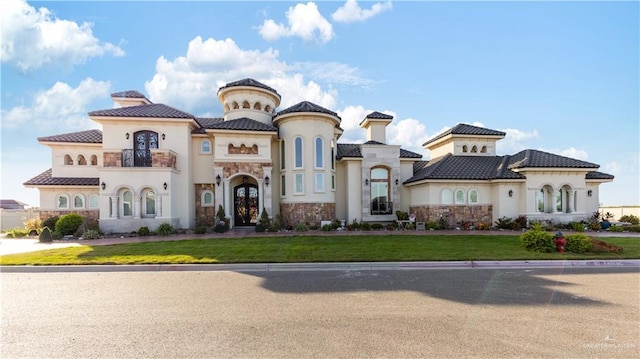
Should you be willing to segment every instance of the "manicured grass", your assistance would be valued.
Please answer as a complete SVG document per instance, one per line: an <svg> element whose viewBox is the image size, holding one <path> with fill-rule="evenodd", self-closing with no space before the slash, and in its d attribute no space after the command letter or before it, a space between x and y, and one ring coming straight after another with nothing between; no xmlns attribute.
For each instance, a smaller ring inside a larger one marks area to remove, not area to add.
<svg viewBox="0 0 640 359"><path fill-rule="evenodd" d="M343 262L366 261L427 261L504 260L565 259L609 259L640 258L640 238L605 238L606 242L624 247L623 253L593 253L577 254L543 253L529 252L521 247L518 236L490 235L485 236L443 235L413 236L390 235L386 236L315 236L231 238L225 239L216 238L208 239L120 244L110 245L73 247L10 255L0 257L0 265L78 265L101 264L165 264L232 263Z"/></svg>

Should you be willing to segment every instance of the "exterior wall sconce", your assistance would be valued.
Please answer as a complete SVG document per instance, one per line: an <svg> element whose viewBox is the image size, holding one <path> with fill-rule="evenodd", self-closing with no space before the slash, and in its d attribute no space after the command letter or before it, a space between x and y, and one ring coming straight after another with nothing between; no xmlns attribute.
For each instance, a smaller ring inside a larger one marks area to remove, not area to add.
<svg viewBox="0 0 640 359"><path fill-rule="evenodd" d="M162 137L162 140L165 140L166 136L164 133L163 133L161 137Z"/></svg>
<svg viewBox="0 0 640 359"><path fill-rule="evenodd" d="M270 180L269 176L267 176L264 178L265 184L265 186L269 186Z"/></svg>
<svg viewBox="0 0 640 359"><path fill-rule="evenodd" d="M368 186L369 184L369 179L365 179L364 183L365 181L365 186Z"/></svg>
<svg viewBox="0 0 640 359"><path fill-rule="evenodd" d="M399 180L397 177L395 180L395 185L398 186L399 184Z"/></svg>
<svg viewBox="0 0 640 359"><path fill-rule="evenodd" d="M514 194L513 190L509 190L508 195L510 196L508 197L513 197L513 192Z"/></svg>
<svg viewBox="0 0 640 359"><path fill-rule="evenodd" d="M126 139L129 139L130 138L130 134L128 133L125 134Z"/></svg>
<svg viewBox="0 0 640 359"><path fill-rule="evenodd" d="M106 186L105 182L103 181L101 184L101 189L104 190L105 190Z"/></svg>
<svg viewBox="0 0 640 359"><path fill-rule="evenodd" d="M164 182L163 185L164 190L166 190L168 186L166 182Z"/></svg>
<svg viewBox="0 0 640 359"><path fill-rule="evenodd" d="M221 176L218 174L215 179L216 181L216 185L219 186L220 186L221 180Z"/></svg>
<svg viewBox="0 0 640 359"><path fill-rule="evenodd" d="M588 197L592 197L593 193L593 192L591 189L587 191L587 193Z"/></svg>

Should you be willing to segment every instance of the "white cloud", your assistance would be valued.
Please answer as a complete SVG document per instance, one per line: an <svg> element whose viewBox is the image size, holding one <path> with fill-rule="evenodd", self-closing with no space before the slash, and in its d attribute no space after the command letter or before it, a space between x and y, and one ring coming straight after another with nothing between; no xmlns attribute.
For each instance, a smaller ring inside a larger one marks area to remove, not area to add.
<svg viewBox="0 0 640 359"><path fill-rule="evenodd" d="M336 62L297 62L288 67L291 70L301 71L312 78L331 84L339 85L343 84L351 86L357 86L368 89L373 87L375 81L362 77L359 68L345 64Z"/></svg>
<svg viewBox="0 0 640 359"><path fill-rule="evenodd" d="M392 4L390 0L383 3L376 3L369 9L362 9L358 4L356 0L347 0L344 5L336 10L332 15L332 19L337 22L349 23L353 22L364 21L382 12L392 9Z"/></svg>
<svg viewBox="0 0 640 359"><path fill-rule="evenodd" d="M67 131L99 127L94 122L89 120L87 115L89 104L98 99L103 99L109 96L111 86L109 82L97 81L87 77L75 89L62 82L56 82L51 88L37 93L31 106L17 106L8 110L2 110L2 127L7 129L32 126L40 130L49 130L63 128Z"/></svg>
<svg viewBox="0 0 640 359"><path fill-rule="evenodd" d="M266 19L261 26L258 27L259 34L267 41L275 41L282 37L287 37L296 36L301 38L305 41L319 41L323 43L329 42L334 36L333 27L320 13L316 4L311 1L306 4L298 4L289 8L286 14L288 24L277 23L271 19Z"/></svg>
<svg viewBox="0 0 640 359"><path fill-rule="evenodd" d="M392 144L401 144L401 148L423 155L423 159L427 159L426 153L427 151L423 149L422 144L427 141L430 136L427 133L427 129L425 125L417 119L409 118L398 121L395 120L387 126L387 143ZM385 113L392 114L389 111Z"/></svg>
<svg viewBox="0 0 640 359"><path fill-rule="evenodd" d="M498 129L501 131L505 132L506 134L505 138L497 142L496 146L498 154L514 154L529 147L528 143L533 139L538 138L538 131L534 129L533 131L527 132L516 129L506 128L508 129Z"/></svg>
<svg viewBox="0 0 640 359"><path fill-rule="evenodd" d="M603 172L615 175L619 175L622 171L622 165L616 161L612 161L614 162L610 162L606 163L602 166Z"/></svg>
<svg viewBox="0 0 640 359"><path fill-rule="evenodd" d="M123 56L124 52L121 48L108 42L102 42L92 34L92 24L85 22L81 24L71 21L57 18L48 9L43 7L36 9L28 4L23 0L8 0L3 3L0 20L2 24L0 56L2 62L11 63L23 71L33 70L51 63L59 63L67 65L84 63L88 58L111 54L115 56Z"/></svg>
<svg viewBox="0 0 640 359"><path fill-rule="evenodd" d="M580 150L573 147L572 147L562 150L558 153L559 155L576 159L587 161L589 156L588 157L588 153L584 150Z"/></svg>
<svg viewBox="0 0 640 359"><path fill-rule="evenodd" d="M331 89L325 90L316 82L307 79L293 68L278 59L278 50L268 49L264 51L254 50L242 50L232 39L216 40L211 38L204 40L198 36L189 42L186 55L169 60L161 56L156 63L156 73L151 80L144 84L151 101L164 103L184 110L198 113L211 110L211 106L219 106L217 99L217 90L226 83L248 77L253 78L275 88L282 97L281 108L306 100L331 109L335 106L337 91Z"/></svg>

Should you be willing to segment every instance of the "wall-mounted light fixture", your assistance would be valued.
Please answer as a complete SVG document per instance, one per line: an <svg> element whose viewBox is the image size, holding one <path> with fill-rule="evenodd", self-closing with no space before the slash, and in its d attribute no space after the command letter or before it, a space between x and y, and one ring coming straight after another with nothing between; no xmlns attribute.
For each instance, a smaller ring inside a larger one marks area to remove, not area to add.
<svg viewBox="0 0 640 359"><path fill-rule="evenodd" d="M513 192L514 194L513 190L509 190L508 193L509 197L513 197Z"/></svg>
<svg viewBox="0 0 640 359"><path fill-rule="evenodd" d="M129 139L130 138L130 134L128 133L125 134L126 139Z"/></svg>
<svg viewBox="0 0 640 359"><path fill-rule="evenodd" d="M399 185L399 180L397 177L395 180L395 184L396 186Z"/></svg>
<svg viewBox="0 0 640 359"><path fill-rule="evenodd" d="M265 185L268 186L269 186L270 180L269 176L266 176L264 179Z"/></svg>
<svg viewBox="0 0 640 359"><path fill-rule="evenodd" d="M104 190L105 190L106 186L105 182L103 181L101 184L101 189Z"/></svg>
<svg viewBox="0 0 640 359"><path fill-rule="evenodd" d="M365 179L364 184L365 182L365 186L368 186L369 184L369 179Z"/></svg>
<svg viewBox="0 0 640 359"><path fill-rule="evenodd" d="M219 186L220 186L221 180L221 176L218 174L215 179L216 181L216 185Z"/></svg>
<svg viewBox="0 0 640 359"><path fill-rule="evenodd" d="M587 193L588 197L592 197L593 193L593 192L591 189L587 191Z"/></svg>
<svg viewBox="0 0 640 359"><path fill-rule="evenodd" d="M165 140L166 136L164 133L163 133L161 137L162 137L162 140Z"/></svg>
<svg viewBox="0 0 640 359"><path fill-rule="evenodd" d="M166 182L164 182L163 185L164 190L166 190L168 186Z"/></svg>

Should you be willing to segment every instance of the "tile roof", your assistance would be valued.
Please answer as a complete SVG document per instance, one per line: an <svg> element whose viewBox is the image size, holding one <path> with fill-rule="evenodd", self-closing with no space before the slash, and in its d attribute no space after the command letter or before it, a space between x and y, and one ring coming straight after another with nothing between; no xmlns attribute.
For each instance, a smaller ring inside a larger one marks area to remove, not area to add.
<svg viewBox="0 0 640 359"><path fill-rule="evenodd" d="M173 118L196 119L193 115L163 104L147 104L145 105L133 106L109 109L95 111L89 112L89 116L121 117L137 117L160 118Z"/></svg>
<svg viewBox="0 0 640 359"><path fill-rule="evenodd" d="M350 144L338 143L337 146L336 157L338 160L346 157L350 157L361 158L362 156L361 147L362 149L362 144ZM410 151L400 148L400 158L422 158L423 155ZM367 141L365 144L385 145L385 144L375 141Z"/></svg>
<svg viewBox="0 0 640 359"><path fill-rule="evenodd" d="M254 79L250 78L247 78L228 83L220 88L219 91L226 88L243 86L254 87L265 89L270 91L274 93L280 97L280 96L277 91L273 88Z"/></svg>
<svg viewBox="0 0 640 359"><path fill-rule="evenodd" d="M44 172L38 175L23 183L23 185L27 185L40 186L44 185L65 186L99 186L99 177L52 177L52 169L49 169Z"/></svg>
<svg viewBox="0 0 640 359"><path fill-rule="evenodd" d="M575 159L537 150L527 149L510 156L509 163L509 168L512 169L532 167L537 168L598 168L599 165L592 163Z"/></svg>
<svg viewBox="0 0 640 359"><path fill-rule="evenodd" d="M200 126L199 128L193 130L192 133L205 133L207 128L209 128L215 124L215 123L224 121L224 119L222 118L207 118L198 117L196 120Z"/></svg>
<svg viewBox="0 0 640 359"><path fill-rule="evenodd" d="M120 98L139 98L146 99L146 96L145 96L141 93L135 90L130 90L126 91L113 93L111 95L112 99L113 97Z"/></svg>
<svg viewBox="0 0 640 359"><path fill-rule="evenodd" d="M429 161L419 161L414 164L414 175L403 183L409 183L424 180L481 180L504 179L523 179L526 177L510 170L507 166L508 156L455 156L448 154Z"/></svg>
<svg viewBox="0 0 640 359"><path fill-rule="evenodd" d="M366 116L365 118L376 119L393 119L393 116L378 112L379 111L374 111Z"/></svg>
<svg viewBox="0 0 640 359"><path fill-rule="evenodd" d="M586 176L586 179L599 180L613 180L614 176L613 175L600 172L596 171L591 171L593 172L588 172Z"/></svg>
<svg viewBox="0 0 640 359"><path fill-rule="evenodd" d="M289 107L277 113L276 117L281 115L290 113L307 112L312 112L328 114L337 118L341 120L337 113L308 101L304 101Z"/></svg>
<svg viewBox="0 0 640 359"><path fill-rule="evenodd" d="M486 136L504 136L507 134L505 132L488 129L467 124L461 123L439 134L425 142L423 146L436 141L449 135L463 135Z"/></svg>
<svg viewBox="0 0 640 359"><path fill-rule="evenodd" d="M83 131L78 132L68 133L37 138L39 142L56 142L79 143L102 143L102 131L95 129L91 130Z"/></svg>
<svg viewBox="0 0 640 359"><path fill-rule="evenodd" d="M211 121L206 121L206 127L203 123L203 126L207 129L234 130L259 131L263 131L276 132L279 130L274 126L270 125L248 118L244 117L236 119L227 121L221 121L217 119L208 119Z"/></svg>

